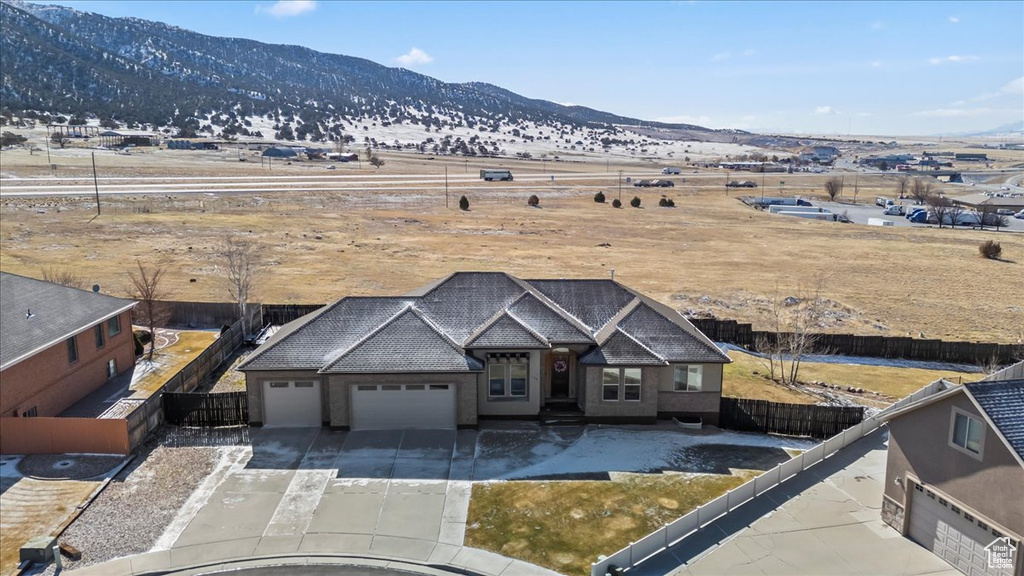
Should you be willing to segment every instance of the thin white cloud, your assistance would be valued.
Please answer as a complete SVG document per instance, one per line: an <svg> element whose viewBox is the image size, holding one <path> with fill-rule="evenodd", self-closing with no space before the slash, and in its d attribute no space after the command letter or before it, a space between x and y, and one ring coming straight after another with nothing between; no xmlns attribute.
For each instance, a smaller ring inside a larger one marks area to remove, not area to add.
<svg viewBox="0 0 1024 576"><path fill-rule="evenodd" d="M986 93L970 99L972 101L977 102L994 99L1003 96L1011 95L1018 96L1024 95L1024 76L1011 81L995 92L991 93Z"/></svg>
<svg viewBox="0 0 1024 576"><path fill-rule="evenodd" d="M724 61L730 59L732 56L731 52L722 52L724 53L719 53L712 56L711 61L716 62Z"/></svg>
<svg viewBox="0 0 1024 576"><path fill-rule="evenodd" d="M269 14L277 18L282 18L295 16L316 10L317 4L316 0L279 0L269 6L257 5L256 8L257 13L261 12Z"/></svg>
<svg viewBox="0 0 1024 576"><path fill-rule="evenodd" d="M696 124L697 125L707 125L713 121L710 117L702 115L698 116L684 115L677 115L675 116L669 116L656 118L656 121L666 123Z"/></svg>
<svg viewBox="0 0 1024 576"><path fill-rule="evenodd" d="M960 19L956 16L950 16L948 19L950 23L955 24L959 23L960 21Z"/></svg>
<svg viewBox="0 0 1024 576"><path fill-rule="evenodd" d="M742 55L746 57L750 57L756 54L756 50L752 49L747 49L743 51Z"/></svg>
<svg viewBox="0 0 1024 576"><path fill-rule="evenodd" d="M839 112L830 106L817 106L814 111L814 115L828 115L839 114Z"/></svg>
<svg viewBox="0 0 1024 576"><path fill-rule="evenodd" d="M875 21L870 25L870 29L873 30L882 30L885 26L885 22L883 21Z"/></svg>
<svg viewBox="0 0 1024 576"><path fill-rule="evenodd" d="M948 108L944 109L938 109L921 111L913 113L914 116L947 118L966 117L975 117L989 114L994 111L989 108L974 108L970 109L960 108Z"/></svg>
<svg viewBox="0 0 1024 576"><path fill-rule="evenodd" d="M873 116L873 114L869 112L861 112L856 115L859 117L869 117Z"/></svg>
<svg viewBox="0 0 1024 576"><path fill-rule="evenodd" d="M412 47L408 53L399 56L394 59L399 64L406 67L425 64L428 64L434 61L434 58L424 51L416 47Z"/></svg>
<svg viewBox="0 0 1024 576"><path fill-rule="evenodd" d="M934 57L929 59L929 63L933 65L938 65L948 63L959 63L979 60L980 58L976 56L951 55L944 57Z"/></svg>
<svg viewBox="0 0 1024 576"><path fill-rule="evenodd" d="M874 61L870 63L870 66L874 68L879 68L883 66L882 62L878 61Z"/></svg>

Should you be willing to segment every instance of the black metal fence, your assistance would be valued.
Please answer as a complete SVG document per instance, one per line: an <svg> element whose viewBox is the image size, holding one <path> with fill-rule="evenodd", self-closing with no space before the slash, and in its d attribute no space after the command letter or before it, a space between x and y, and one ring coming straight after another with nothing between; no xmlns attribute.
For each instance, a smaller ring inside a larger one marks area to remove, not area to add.
<svg viewBox="0 0 1024 576"><path fill-rule="evenodd" d="M1024 346L1015 344L982 343L901 337L822 333L814 335L816 351L844 355L972 364L987 363L994 359L1001 364L1014 363L1016 357L1024 352ZM777 335L773 332L753 330L751 324L722 319L690 319L691 323L712 340L742 346L755 351L758 342L763 339L771 343ZM780 335L784 338L789 335L784 333Z"/></svg>
<svg viewBox="0 0 1024 576"><path fill-rule="evenodd" d="M864 417L864 407L825 406L783 403L778 403L762 400L728 397L722 396L720 404L720 414L719 427L727 429L812 437L821 439L829 438L862 421Z"/></svg>
<svg viewBox="0 0 1024 576"><path fill-rule="evenodd" d="M175 393L165 392L162 396L165 423L173 425L200 427L235 426L248 424L248 413L247 396L245 392L211 393Z"/></svg>

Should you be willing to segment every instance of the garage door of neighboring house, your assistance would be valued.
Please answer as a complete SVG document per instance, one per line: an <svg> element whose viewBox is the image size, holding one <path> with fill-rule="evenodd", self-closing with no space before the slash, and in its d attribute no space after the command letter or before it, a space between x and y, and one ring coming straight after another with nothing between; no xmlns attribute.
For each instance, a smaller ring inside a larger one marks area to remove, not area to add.
<svg viewBox="0 0 1024 576"><path fill-rule="evenodd" d="M264 426L280 426L309 427L322 425L321 393L319 381L268 381L263 383Z"/></svg>
<svg viewBox="0 0 1024 576"><path fill-rule="evenodd" d="M960 508L956 502L950 501L920 485L914 484L910 520L909 535L911 539L924 546L962 572L971 576L981 575L1012 576L1014 571L1009 568L990 568L985 547L1002 535L998 532L993 533L993 528Z"/></svg>
<svg viewBox="0 0 1024 576"><path fill-rule="evenodd" d="M417 428L424 429L452 429L456 427L455 384L419 384L385 385L352 385L351 390L352 401L351 405L352 415L351 426L352 430Z"/></svg>

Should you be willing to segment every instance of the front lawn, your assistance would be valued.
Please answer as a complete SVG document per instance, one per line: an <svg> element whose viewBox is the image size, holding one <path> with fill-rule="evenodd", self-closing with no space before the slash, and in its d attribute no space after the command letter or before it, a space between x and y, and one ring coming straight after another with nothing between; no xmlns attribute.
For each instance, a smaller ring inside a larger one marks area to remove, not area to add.
<svg viewBox="0 0 1024 576"><path fill-rule="evenodd" d="M591 564L602 554L610 554L746 481L759 473L746 470L727 475L705 474L613 474L611 481L515 481L474 484L469 511L465 542L467 546L482 548L549 568L563 574L580 575L589 574Z"/></svg>

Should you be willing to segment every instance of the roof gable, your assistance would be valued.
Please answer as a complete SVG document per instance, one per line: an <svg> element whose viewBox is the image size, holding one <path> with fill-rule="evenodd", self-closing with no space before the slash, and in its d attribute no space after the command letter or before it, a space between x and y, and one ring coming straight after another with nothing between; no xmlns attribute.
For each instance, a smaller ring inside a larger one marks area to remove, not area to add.
<svg viewBox="0 0 1024 576"><path fill-rule="evenodd" d="M623 331L663 358L671 362L726 362L730 360L718 348L694 336L683 327L667 318L647 304L641 304L618 323L618 329Z"/></svg>
<svg viewBox="0 0 1024 576"><path fill-rule="evenodd" d="M602 345L592 350L579 359L581 364L602 365L668 365L667 361L624 332L616 329Z"/></svg>
<svg viewBox="0 0 1024 576"><path fill-rule="evenodd" d="M466 354L432 326L412 308L408 308L344 352L321 369L320 373L387 373L410 372L467 372L483 370L481 361Z"/></svg>
<svg viewBox="0 0 1024 576"><path fill-rule="evenodd" d="M417 306L432 323L457 342L464 342L476 329L489 320L498 312L506 308L526 291L505 273L483 272L461 272L453 274L447 279L434 287L417 300Z"/></svg>
<svg viewBox="0 0 1024 576"><path fill-rule="evenodd" d="M572 344L577 343L593 343L593 338L533 295L529 293L525 294L509 308L509 312L525 325L551 342Z"/></svg>
<svg viewBox="0 0 1024 576"><path fill-rule="evenodd" d="M0 334L0 369L5 369L34 354L135 306L134 301L70 287L0 271L0 323L4 327Z"/></svg>
<svg viewBox="0 0 1024 576"><path fill-rule="evenodd" d="M591 333L596 333L625 306L633 300L634 294L612 280L566 280L562 280L527 280L528 283L564 310L590 329Z"/></svg>
<svg viewBox="0 0 1024 576"><path fill-rule="evenodd" d="M549 343L543 337L530 330L516 319L507 313L503 313L474 336L465 344L466 347L477 348L549 348Z"/></svg>
<svg viewBox="0 0 1024 576"><path fill-rule="evenodd" d="M326 308L308 315L286 326L289 331L279 339L268 341L238 368L244 370L260 370L319 369L332 358L338 355L411 305L414 300L403 298L347 297Z"/></svg>

